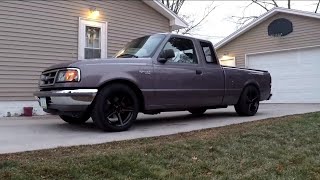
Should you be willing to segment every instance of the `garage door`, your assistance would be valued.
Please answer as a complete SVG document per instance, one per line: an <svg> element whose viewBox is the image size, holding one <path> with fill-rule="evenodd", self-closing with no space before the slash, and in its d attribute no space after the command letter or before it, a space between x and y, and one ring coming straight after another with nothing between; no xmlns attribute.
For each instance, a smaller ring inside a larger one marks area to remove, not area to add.
<svg viewBox="0 0 320 180"><path fill-rule="evenodd" d="M272 90L273 96L270 102L275 103L320 103L320 48L312 48L308 49L302 49L290 51L286 51L254 55L248 55L247 57L246 66L249 68L267 70L271 73L272 79Z"/></svg>

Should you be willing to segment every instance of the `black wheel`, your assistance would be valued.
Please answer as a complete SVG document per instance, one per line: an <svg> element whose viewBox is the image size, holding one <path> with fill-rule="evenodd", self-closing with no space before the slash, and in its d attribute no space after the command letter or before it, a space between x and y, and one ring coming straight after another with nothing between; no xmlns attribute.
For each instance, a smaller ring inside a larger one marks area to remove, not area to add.
<svg viewBox="0 0 320 180"><path fill-rule="evenodd" d="M237 104L234 106L237 113L241 116L251 116L255 115L258 110L259 106L260 98L260 93L258 89L254 86L247 86L243 91Z"/></svg>
<svg viewBox="0 0 320 180"><path fill-rule="evenodd" d="M97 94L95 104L92 113L92 118L97 127L105 131L124 131L130 128L137 117L139 110L139 102L137 97L134 91L129 87L125 85L121 84L113 84L104 88Z"/></svg>
<svg viewBox="0 0 320 180"><path fill-rule="evenodd" d="M195 109L187 110L192 114L197 115L201 115L205 113L207 109L203 108L197 108L199 109Z"/></svg>
<svg viewBox="0 0 320 180"><path fill-rule="evenodd" d="M70 124L80 124L84 123L90 118L90 114L88 113L83 114L85 115L77 116L71 116L63 115L59 115L62 120Z"/></svg>

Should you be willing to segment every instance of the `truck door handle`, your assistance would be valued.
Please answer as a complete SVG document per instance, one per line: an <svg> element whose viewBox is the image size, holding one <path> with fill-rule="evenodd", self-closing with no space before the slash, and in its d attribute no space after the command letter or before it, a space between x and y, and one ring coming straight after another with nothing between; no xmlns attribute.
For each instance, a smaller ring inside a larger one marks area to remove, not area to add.
<svg viewBox="0 0 320 180"><path fill-rule="evenodd" d="M202 73L202 71L200 70L196 70L196 74L199 75L203 74Z"/></svg>

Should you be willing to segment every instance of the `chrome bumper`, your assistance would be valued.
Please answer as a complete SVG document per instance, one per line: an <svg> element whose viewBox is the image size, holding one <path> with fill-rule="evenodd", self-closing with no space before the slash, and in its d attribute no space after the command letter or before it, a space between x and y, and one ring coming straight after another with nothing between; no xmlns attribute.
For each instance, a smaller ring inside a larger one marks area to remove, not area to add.
<svg viewBox="0 0 320 180"><path fill-rule="evenodd" d="M97 89L78 89L74 90L62 90L42 91L38 91L33 94L37 98L38 102L40 98L46 98L48 107L48 109L54 109L63 110L63 107L67 107L78 106L86 107L90 105L94 99L98 91Z"/></svg>

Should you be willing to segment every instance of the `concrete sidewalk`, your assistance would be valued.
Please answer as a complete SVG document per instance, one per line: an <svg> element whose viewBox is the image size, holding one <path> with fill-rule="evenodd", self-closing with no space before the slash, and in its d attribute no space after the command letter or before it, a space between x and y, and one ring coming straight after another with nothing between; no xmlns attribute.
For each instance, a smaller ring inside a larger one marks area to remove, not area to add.
<svg viewBox="0 0 320 180"><path fill-rule="evenodd" d="M257 115L252 117L238 117L232 106L226 109L209 110L204 116L199 117L195 117L186 112L178 112L162 113L159 115L139 115L138 120L130 130L125 132L111 133L103 132L95 127L91 120L87 123L83 125L69 125L58 118L54 116L32 117L33 118L24 117L0 118L0 153L9 153L52 148L63 146L67 146L93 144L147 137L166 135L196 130L223 126L264 119L274 117L311 112L320 111L320 104L262 104Z"/></svg>

